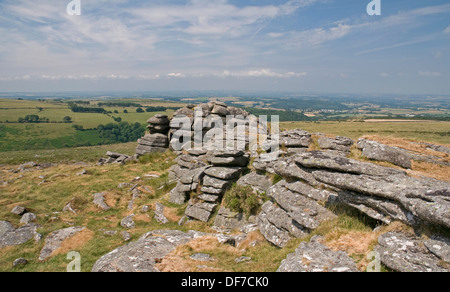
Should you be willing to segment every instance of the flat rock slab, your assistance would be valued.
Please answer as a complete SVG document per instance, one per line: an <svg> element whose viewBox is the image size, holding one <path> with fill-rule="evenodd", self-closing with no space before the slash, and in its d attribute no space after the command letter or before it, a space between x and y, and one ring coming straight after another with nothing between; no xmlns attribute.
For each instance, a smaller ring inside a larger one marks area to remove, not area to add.
<svg viewBox="0 0 450 292"><path fill-rule="evenodd" d="M313 151L302 154L299 154L294 157L294 161L298 164L304 167L309 168L314 168L327 169L341 172L357 174L364 174L378 176L402 174L406 172L390 168L383 167L370 163L362 162L337 155L334 154L316 151Z"/></svg>
<svg viewBox="0 0 450 292"><path fill-rule="evenodd" d="M260 175L256 173L250 173L238 179L237 184L239 186L250 186L256 192L260 193L264 193L272 186L272 182L268 177L264 175Z"/></svg>
<svg viewBox="0 0 450 292"><path fill-rule="evenodd" d="M185 211L185 215L186 215L190 217L201 221L206 222L208 221L214 209L214 208L218 205L214 203L202 202L195 203L191 200L188 205Z"/></svg>
<svg viewBox="0 0 450 292"><path fill-rule="evenodd" d="M140 237L136 242L132 242L114 250L100 258L93 266L92 272L160 272L155 266L156 262L163 258L175 249L178 245L187 243L194 239L195 234L184 233L184 232L173 230L167 230L163 231L155 231L149 232Z"/></svg>
<svg viewBox="0 0 450 292"><path fill-rule="evenodd" d="M92 272L159 272L158 268L154 266L177 248L177 246L189 243L191 241L198 238L214 236L217 238L219 243L227 243L231 237L226 241L221 240L223 234L208 234L191 230L186 232L175 230L158 230L151 231L141 236L137 241L129 243L114 250L100 258L93 266Z"/></svg>
<svg viewBox="0 0 450 292"><path fill-rule="evenodd" d="M285 260L284 259L276 272L359 272L354 261L344 252L340 251L337 252L333 251L326 246L320 243L320 237L314 236L309 243L304 242L296 249L295 253L289 254Z"/></svg>
<svg viewBox="0 0 450 292"><path fill-rule="evenodd" d="M268 218L268 216L265 212L261 212L257 217L257 224L261 233L265 238L269 242L281 248L285 246L292 239L288 231L279 228L272 224Z"/></svg>
<svg viewBox="0 0 450 292"><path fill-rule="evenodd" d="M268 189L267 195L275 200L279 206L287 212L292 219L305 228L312 230L317 228L322 222L336 218L336 215L313 200L302 195L291 191L285 186L286 182L283 180Z"/></svg>
<svg viewBox="0 0 450 292"><path fill-rule="evenodd" d="M0 221L0 249L9 246L14 246L22 244L34 238L37 233L36 231L40 226L33 223L27 224L16 229L9 222L5 221Z"/></svg>
<svg viewBox="0 0 450 292"><path fill-rule="evenodd" d="M400 272L449 272L449 266L447 261L447 268L442 265L443 260L431 252L424 244L423 240L413 235L401 232L389 232L379 237L378 244L375 248L375 251L380 254L381 262L390 269ZM447 250L448 250L448 244L446 246ZM444 249L442 245L440 249Z"/></svg>
<svg viewBox="0 0 450 292"><path fill-rule="evenodd" d="M233 180L239 177L239 176L244 168L236 167L212 167L205 170L205 174L212 177L224 180Z"/></svg>
<svg viewBox="0 0 450 292"><path fill-rule="evenodd" d="M86 228L82 227L68 227L70 228L61 229L53 232L47 237L45 241L45 245L41 251L40 254L39 259L40 261L44 261L50 257L54 251L55 251L60 247L64 240L69 239Z"/></svg>
<svg viewBox="0 0 450 292"><path fill-rule="evenodd" d="M379 161L386 161L394 164L404 168L411 169L411 165L412 155L407 152L406 150L395 147L388 146L377 142L364 139L360 139L357 144L358 148L362 149L362 156L371 159Z"/></svg>

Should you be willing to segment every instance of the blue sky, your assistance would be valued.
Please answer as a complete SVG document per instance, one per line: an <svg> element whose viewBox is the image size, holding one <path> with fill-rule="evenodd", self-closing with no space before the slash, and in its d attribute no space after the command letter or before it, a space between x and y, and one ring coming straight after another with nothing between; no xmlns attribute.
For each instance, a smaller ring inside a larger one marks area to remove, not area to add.
<svg viewBox="0 0 450 292"><path fill-rule="evenodd" d="M450 5L448 1L426 0L381 0L382 16L370 16L365 12L370 0L179 0L80 0L82 11L81 16L70 16L65 12L70 0L1 0L0 8L0 91L147 90L254 90L347 93L450 94Z"/></svg>

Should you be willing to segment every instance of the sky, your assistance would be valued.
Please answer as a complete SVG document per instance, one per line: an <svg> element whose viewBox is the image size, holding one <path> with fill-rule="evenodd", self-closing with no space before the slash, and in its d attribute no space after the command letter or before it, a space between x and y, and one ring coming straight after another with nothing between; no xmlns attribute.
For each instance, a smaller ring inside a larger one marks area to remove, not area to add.
<svg viewBox="0 0 450 292"><path fill-rule="evenodd" d="M381 0L381 15L368 15L367 8L370 0L132 0L80 0L81 15L69 15L66 8L72 0L0 0L0 92L94 91L229 90L278 91L332 93L397 94L450 94L450 4L448 0Z"/></svg>

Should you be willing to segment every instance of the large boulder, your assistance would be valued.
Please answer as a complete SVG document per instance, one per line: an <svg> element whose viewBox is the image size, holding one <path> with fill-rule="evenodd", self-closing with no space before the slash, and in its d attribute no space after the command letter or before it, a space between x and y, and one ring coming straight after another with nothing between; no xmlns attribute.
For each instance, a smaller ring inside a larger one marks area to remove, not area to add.
<svg viewBox="0 0 450 292"><path fill-rule="evenodd" d="M70 228L61 229L53 232L49 235L48 236L45 241L45 245L41 251L39 257L39 261L44 261L50 257L54 251L56 251L66 239L69 239L86 228L83 227L68 227Z"/></svg>
<svg viewBox="0 0 450 292"><path fill-rule="evenodd" d="M302 242L295 252L296 253L289 254L285 260L284 259L276 272L359 272L354 261L345 253L341 251L334 252L326 246L320 243L321 237L316 236L311 239L310 243Z"/></svg>
<svg viewBox="0 0 450 292"><path fill-rule="evenodd" d="M257 174L252 172L242 177L238 180L236 184L239 186L250 186L255 192L260 193L265 193L272 185L272 181L266 176Z"/></svg>
<svg viewBox="0 0 450 292"><path fill-rule="evenodd" d="M156 272L160 271L155 267L155 264L175 249L178 245L187 243L194 239L195 233L186 233L174 230L162 230L149 232L140 237L136 242L132 242L124 246L118 248L100 258L94 265L91 272Z"/></svg>
<svg viewBox="0 0 450 292"><path fill-rule="evenodd" d="M449 272L450 263L443 257L439 257L427 248L423 240L413 235L402 232L393 232L389 232L381 236L378 240L378 244L374 250L380 255L381 262L390 269L401 272ZM448 253L449 245L443 241L439 241L440 245L435 247L436 249L441 250L445 248ZM432 248L435 244L429 243ZM442 264L444 260L446 264Z"/></svg>
<svg viewBox="0 0 450 292"><path fill-rule="evenodd" d="M37 224L31 223L27 224L16 229L9 222L5 221L0 221L0 249L9 246L13 246L20 245L34 238L37 233L37 229L41 227Z"/></svg>
<svg viewBox="0 0 450 292"><path fill-rule="evenodd" d="M386 161L402 167L407 169L411 169L411 163L412 157L406 150L395 147L388 146L377 142L364 139L360 139L357 144L358 148L362 150L362 156L371 159L379 161Z"/></svg>

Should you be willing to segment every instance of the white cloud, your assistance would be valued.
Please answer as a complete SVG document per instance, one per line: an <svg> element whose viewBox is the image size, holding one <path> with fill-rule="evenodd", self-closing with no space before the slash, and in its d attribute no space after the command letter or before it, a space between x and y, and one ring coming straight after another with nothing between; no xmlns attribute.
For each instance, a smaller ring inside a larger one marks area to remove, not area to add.
<svg viewBox="0 0 450 292"><path fill-rule="evenodd" d="M418 74L419 76L428 77L436 78L441 76L442 74L439 72L431 72L425 71L422 71L418 72Z"/></svg>
<svg viewBox="0 0 450 292"><path fill-rule="evenodd" d="M384 77L390 77L390 74L385 72L379 74L381 75L379 76Z"/></svg>
<svg viewBox="0 0 450 292"><path fill-rule="evenodd" d="M445 34L450 34L450 25L442 32Z"/></svg>
<svg viewBox="0 0 450 292"><path fill-rule="evenodd" d="M306 72L298 73L294 72L280 73L274 72L269 69L262 69L258 70L253 70L236 72L224 71L221 75L221 76L226 77L269 77L282 78L303 77L307 75L307 73Z"/></svg>
<svg viewBox="0 0 450 292"><path fill-rule="evenodd" d="M168 73L166 76L170 78L185 78L186 76L185 74L181 73Z"/></svg>

